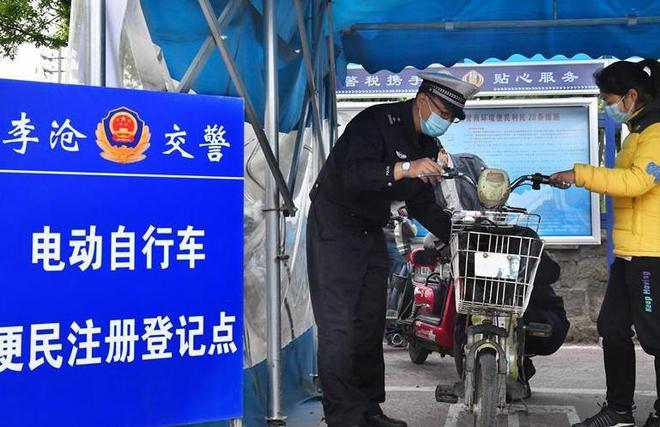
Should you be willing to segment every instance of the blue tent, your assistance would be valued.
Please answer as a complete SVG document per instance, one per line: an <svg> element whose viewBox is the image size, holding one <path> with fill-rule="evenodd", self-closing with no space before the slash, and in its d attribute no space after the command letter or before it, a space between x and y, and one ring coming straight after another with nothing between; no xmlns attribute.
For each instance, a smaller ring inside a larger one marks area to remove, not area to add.
<svg viewBox="0 0 660 427"><path fill-rule="evenodd" d="M279 130L283 132L309 127L309 98L317 96L321 116L333 119L333 83L336 75L342 76L348 62L360 64L372 73L384 69L398 71L407 65L422 69L434 62L449 66L467 59L480 62L493 58L506 59L516 53L529 57L540 54L547 58L560 54L570 57L580 53L595 58L606 56L626 58L632 55L660 58L660 2L645 0L543 0L520 2L489 0L440 1L436 0L390 0L368 1L343 0L276 0L278 90L279 94ZM171 76L178 80L183 79L198 51L211 32L199 6L206 0L140 0L151 38L161 48ZM266 99L265 86L263 1L259 0L210 0L215 15L220 16L228 4L241 5L222 29L223 41L246 88L245 96L253 103L262 128ZM295 337L283 352L285 405L291 405L309 395L312 333L308 329L295 332ZM239 94L220 55L215 49L191 87L197 93L235 96ZM251 368L246 378L246 408L247 426L260 425L265 418L267 380L265 362ZM301 33L309 46L308 63L313 73L314 90L310 90ZM294 12L296 1L300 2L304 16L305 31L301 31ZM296 319L289 314L293 334Z"/></svg>
<svg viewBox="0 0 660 427"><path fill-rule="evenodd" d="M596 59L604 55L624 58L630 56L659 57L660 50L660 2L644 0L584 0L580 1L550 0L514 3L502 0L477 1L395 0L368 1L334 0L332 10L337 71L340 75L347 62L360 64L372 73L382 69L397 71L408 65L422 69L433 62L449 66L466 58L479 62L492 58L506 59L515 54L530 56L541 54L548 58L560 54L570 57L581 53ZM173 78L181 79L209 31L196 0L141 0L153 41L162 48ZM305 80L300 38L293 11L293 0L277 1L280 107L280 130L287 131L297 126L305 88ZM240 13L232 20L225 33L227 42L259 113L263 115L264 72L262 2L258 0L245 0ZM193 88L198 93L237 95L216 51ZM318 0L304 0L309 34L325 7L325 2ZM213 0L212 4L219 15L228 0ZM326 44L322 42L320 56L325 57ZM326 60L318 69L322 74L327 65Z"/></svg>
<svg viewBox="0 0 660 427"><path fill-rule="evenodd" d="M397 71L406 66L411 65L421 69L434 62L449 66L468 58L479 63L490 58L506 59L515 53L530 57L539 53L547 58L559 54L569 57L582 53L594 58L606 55L624 58L631 56L657 57L660 50L660 40L657 36L660 26L660 3L641 0L580 1L552 0L517 2L500 0L478 1L419 1L393 0L374 2L358 2L346 0L335 0L336 38L341 48L340 55L346 61L360 64L373 73L381 69Z"/></svg>

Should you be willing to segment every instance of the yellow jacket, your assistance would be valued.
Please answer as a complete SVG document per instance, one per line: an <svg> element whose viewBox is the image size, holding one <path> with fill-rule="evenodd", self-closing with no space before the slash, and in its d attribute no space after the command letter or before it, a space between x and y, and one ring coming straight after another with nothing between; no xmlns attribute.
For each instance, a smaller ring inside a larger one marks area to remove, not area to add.
<svg viewBox="0 0 660 427"><path fill-rule="evenodd" d="M613 196L614 216L614 251L617 256L660 257L660 103L656 102L645 107L631 118L627 124L631 134L624 140L621 152L617 155L615 168L595 167L578 163L574 166L576 185L597 193Z"/></svg>

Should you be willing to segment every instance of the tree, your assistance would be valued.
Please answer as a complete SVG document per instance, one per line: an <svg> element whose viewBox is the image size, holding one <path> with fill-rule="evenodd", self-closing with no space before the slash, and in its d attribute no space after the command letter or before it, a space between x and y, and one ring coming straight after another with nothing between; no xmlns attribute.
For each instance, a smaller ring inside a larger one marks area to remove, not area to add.
<svg viewBox="0 0 660 427"><path fill-rule="evenodd" d="M66 46L68 39L68 32L71 4L71 0L0 0L0 56L14 58L18 46L25 43L40 47L57 48Z"/></svg>

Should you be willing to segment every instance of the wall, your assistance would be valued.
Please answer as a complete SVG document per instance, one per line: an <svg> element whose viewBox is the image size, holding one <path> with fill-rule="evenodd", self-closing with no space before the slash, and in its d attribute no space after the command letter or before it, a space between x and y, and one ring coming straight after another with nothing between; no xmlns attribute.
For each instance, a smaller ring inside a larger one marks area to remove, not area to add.
<svg viewBox="0 0 660 427"><path fill-rule="evenodd" d="M608 274L607 259L607 245L605 241L599 246L581 246L577 248L548 249L548 253L560 264L562 271L560 281L554 285L556 292L563 297L566 309L571 325L567 339L568 342L590 343L597 343L599 338L596 328L596 323L606 287Z"/></svg>

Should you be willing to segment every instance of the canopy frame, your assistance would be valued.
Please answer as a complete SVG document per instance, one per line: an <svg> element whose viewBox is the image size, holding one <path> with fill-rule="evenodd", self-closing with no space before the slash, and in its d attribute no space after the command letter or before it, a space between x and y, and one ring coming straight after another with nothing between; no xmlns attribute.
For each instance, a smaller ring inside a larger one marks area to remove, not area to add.
<svg viewBox="0 0 660 427"><path fill-rule="evenodd" d="M217 49L239 96L244 99L247 119L252 126L270 171L266 179L265 209L266 223L266 270L268 329L267 361L269 383L267 421L270 426L286 426L286 418L283 413L281 394L281 289L280 264L285 256L279 253L281 238L279 229L280 215L293 216L296 212L293 196L307 122L311 114L314 143L321 162L326 158L326 151L324 141L327 137L329 148L337 134L336 90L334 73L330 71L328 81L332 104L332 114L327 136L323 131L321 104L321 94L317 83L323 37L323 22L327 20L328 28L332 28L330 0L324 0L319 3L319 10L313 10L315 20L312 35L312 47L307 39L308 30L305 21L303 7L300 0L294 0L297 27L300 36L306 79L305 97L300 114L293 156L287 180L283 177L278 158L279 111L278 104L276 49L277 39L275 19L274 0L264 0L264 28L266 99L263 127L247 91L246 86L227 47L223 33L245 0L230 0L217 18L209 0L197 0L202 11L210 32L189 66L176 90L182 94L190 91L216 48ZM327 37L329 71L335 68L333 36L331 31ZM280 195L285 206L280 207Z"/></svg>

